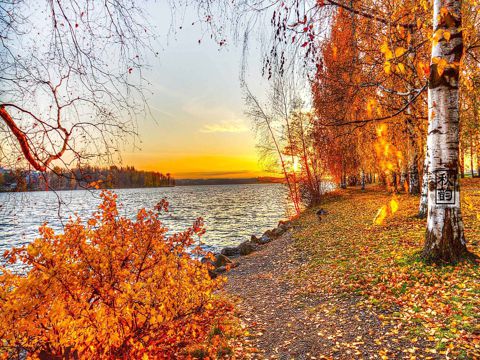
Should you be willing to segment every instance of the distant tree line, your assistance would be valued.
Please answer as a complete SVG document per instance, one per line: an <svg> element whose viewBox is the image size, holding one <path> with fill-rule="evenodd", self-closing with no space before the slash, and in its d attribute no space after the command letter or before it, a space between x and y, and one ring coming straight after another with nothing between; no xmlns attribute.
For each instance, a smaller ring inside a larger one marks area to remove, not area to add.
<svg viewBox="0 0 480 360"><path fill-rule="evenodd" d="M124 188L161 187L175 185L175 179L168 173L164 174L159 172L137 170L132 166L122 167L112 166L108 168L86 166L88 167L84 167L71 169L64 169L59 167L55 167L50 171L43 173L36 171L17 170L0 168L0 191L25 191L52 190L75 190L95 187L103 189Z"/></svg>

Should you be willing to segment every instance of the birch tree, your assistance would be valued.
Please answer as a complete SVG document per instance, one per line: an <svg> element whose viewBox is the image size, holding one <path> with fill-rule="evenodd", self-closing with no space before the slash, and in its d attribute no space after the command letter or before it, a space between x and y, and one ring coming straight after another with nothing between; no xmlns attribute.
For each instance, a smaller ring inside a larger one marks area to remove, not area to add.
<svg viewBox="0 0 480 360"><path fill-rule="evenodd" d="M428 94L429 104L429 123L427 140L428 148L428 209L426 237L423 253L425 259L439 262L456 262L467 254L465 237L460 205L460 187L458 181L459 153L459 70L463 52L461 1L435 0L433 11L433 40Z"/></svg>

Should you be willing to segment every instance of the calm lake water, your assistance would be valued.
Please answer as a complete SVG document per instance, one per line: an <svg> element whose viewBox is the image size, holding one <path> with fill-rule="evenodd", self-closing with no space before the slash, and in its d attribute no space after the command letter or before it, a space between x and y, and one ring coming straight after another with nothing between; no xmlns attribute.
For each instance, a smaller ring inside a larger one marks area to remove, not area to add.
<svg viewBox="0 0 480 360"><path fill-rule="evenodd" d="M164 197L170 204L169 212L162 215L161 219L171 232L184 230L193 223L196 218L203 216L207 231L203 238L207 248L216 250L225 246L236 245L247 239L253 234L258 234L276 225L280 219L288 218L289 206L287 190L283 184L251 184L247 185L228 185L182 186L168 188L122 189L115 190L120 204L120 214L133 218L140 208L151 208ZM30 242L38 236L38 228L45 222L59 232L62 228L62 223L76 212L83 219L87 219L93 213L100 202L99 191L61 191L56 194L51 192L0 193L0 255L4 250Z"/></svg>

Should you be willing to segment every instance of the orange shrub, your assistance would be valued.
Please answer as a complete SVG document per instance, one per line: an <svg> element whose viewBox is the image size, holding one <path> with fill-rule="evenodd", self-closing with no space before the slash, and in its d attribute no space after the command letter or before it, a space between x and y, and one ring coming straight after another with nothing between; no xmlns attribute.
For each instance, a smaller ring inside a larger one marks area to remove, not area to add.
<svg viewBox="0 0 480 360"><path fill-rule="evenodd" d="M32 358L122 358L135 359L188 357L192 354L215 357L225 344L225 339L222 335L232 310L230 304L214 294L223 281L209 279L207 267L191 257L187 251L194 245L193 237L203 233L202 221L198 220L193 226L184 232L167 237L165 228L154 211L141 210L134 221L119 216L116 203L116 195L110 192L102 192L103 203L85 226L79 219L69 221L62 234L54 234L53 230L45 225L40 230L41 237L27 246L8 251L3 255L11 264L19 261L29 266L26 274L17 274L0 267L0 358L10 358L25 354ZM157 210L166 209L166 203L159 203Z"/></svg>

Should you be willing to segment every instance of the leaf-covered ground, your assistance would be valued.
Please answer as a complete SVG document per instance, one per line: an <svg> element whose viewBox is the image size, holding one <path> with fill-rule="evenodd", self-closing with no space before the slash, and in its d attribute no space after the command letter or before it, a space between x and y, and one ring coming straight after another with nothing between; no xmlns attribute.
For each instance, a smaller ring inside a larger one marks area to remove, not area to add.
<svg viewBox="0 0 480 360"><path fill-rule="evenodd" d="M256 358L303 359L352 359L356 358L403 359L427 358L436 359L480 359L480 265L467 262L456 266L426 265L418 256L423 244L425 220L415 218L419 198L402 194L395 196L399 203L399 210L380 225L374 225L373 220L379 209L391 200L392 195L375 186L363 192L357 187L329 195L321 207L329 212L319 222L314 209L306 211L296 222L295 230L289 235L277 240L243 260L241 265L230 273L227 291L237 296L240 315L247 328L248 338L247 343ZM463 213L469 250L480 256L480 179L469 179L462 182L463 200Z"/></svg>

